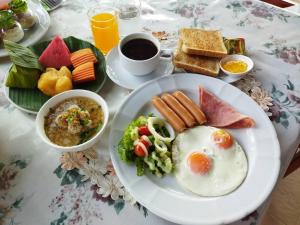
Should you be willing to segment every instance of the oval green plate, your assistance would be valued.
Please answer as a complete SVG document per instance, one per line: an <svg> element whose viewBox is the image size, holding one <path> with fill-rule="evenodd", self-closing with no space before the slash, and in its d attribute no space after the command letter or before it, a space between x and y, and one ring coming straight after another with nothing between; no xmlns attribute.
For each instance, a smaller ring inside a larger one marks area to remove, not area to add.
<svg viewBox="0 0 300 225"><path fill-rule="evenodd" d="M92 44L86 41L78 39L74 37L70 36L71 37L63 38L71 53L81 49L86 48L91 48L98 60L98 63L94 65L95 69L96 80L91 82L75 85L72 89L82 89L89 90L95 92L99 92L103 86L107 77L106 70L106 65L105 58L101 52ZM45 95L37 88L33 89L11 88L5 88L5 92L10 102L23 111L35 114L38 112L41 107L50 97ZM44 50L48 45L51 41L46 41L35 44L29 47L36 55L40 56Z"/></svg>

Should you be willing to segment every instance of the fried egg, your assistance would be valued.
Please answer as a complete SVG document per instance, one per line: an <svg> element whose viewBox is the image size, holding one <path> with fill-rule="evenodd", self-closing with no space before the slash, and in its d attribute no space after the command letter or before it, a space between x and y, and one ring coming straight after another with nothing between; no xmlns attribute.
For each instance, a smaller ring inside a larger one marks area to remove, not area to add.
<svg viewBox="0 0 300 225"><path fill-rule="evenodd" d="M175 166L175 176L179 184L188 190L202 196L219 196L227 194L235 190L243 181L247 175L248 165L247 158L242 148L236 140L225 130L207 126L199 126L188 130L187 130L179 134L174 141L172 147L172 155Z"/></svg>

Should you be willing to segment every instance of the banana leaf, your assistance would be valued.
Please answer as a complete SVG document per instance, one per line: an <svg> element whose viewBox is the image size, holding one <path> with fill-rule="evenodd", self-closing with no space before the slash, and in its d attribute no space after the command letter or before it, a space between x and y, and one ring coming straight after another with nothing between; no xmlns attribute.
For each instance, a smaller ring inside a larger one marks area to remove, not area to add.
<svg viewBox="0 0 300 225"><path fill-rule="evenodd" d="M15 65L26 68L33 69L43 70L43 68L38 59L37 55L36 55L29 49L28 48L14 42L6 40L4 40L4 46L5 48L8 52L11 60Z"/></svg>
<svg viewBox="0 0 300 225"><path fill-rule="evenodd" d="M99 92L103 85L107 77L106 70L106 64L105 59L102 53L94 46L90 43L86 41L81 40L71 36L70 37L64 38L64 40L70 51L70 52L74 52L81 49L86 48L91 48L98 60L98 63L94 65L95 69L96 80L91 82L75 85L73 89L84 89L89 90L95 92ZM22 108L35 112L37 112L41 107L50 97L45 95L37 88L33 89L9 88L9 97L14 103ZM36 55L40 56L46 48L51 41L46 41L44 42L38 43L29 47Z"/></svg>

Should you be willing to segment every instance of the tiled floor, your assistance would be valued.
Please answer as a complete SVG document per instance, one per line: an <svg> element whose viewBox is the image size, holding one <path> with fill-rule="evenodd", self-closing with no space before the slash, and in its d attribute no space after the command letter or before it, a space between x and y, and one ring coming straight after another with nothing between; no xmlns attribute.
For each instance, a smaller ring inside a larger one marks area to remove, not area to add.
<svg viewBox="0 0 300 225"><path fill-rule="evenodd" d="M261 225L300 225L300 168L298 170L291 174L287 177L282 180L276 190L273 196L271 204Z"/></svg>

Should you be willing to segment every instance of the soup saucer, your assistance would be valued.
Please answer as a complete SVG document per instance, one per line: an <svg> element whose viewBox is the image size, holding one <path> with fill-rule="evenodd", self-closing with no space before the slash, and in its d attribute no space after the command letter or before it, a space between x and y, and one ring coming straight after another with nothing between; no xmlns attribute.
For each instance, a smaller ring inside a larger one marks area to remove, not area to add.
<svg viewBox="0 0 300 225"><path fill-rule="evenodd" d="M106 59L107 66L106 71L109 77L113 82L122 87L129 89L135 89L146 82L163 76L169 75L173 73L174 67L172 61L167 59L161 59L157 68L157 69L150 73L146 75L142 76L135 76L131 74L124 68L121 65L119 58L118 48L116 47L115 47L107 54Z"/></svg>

